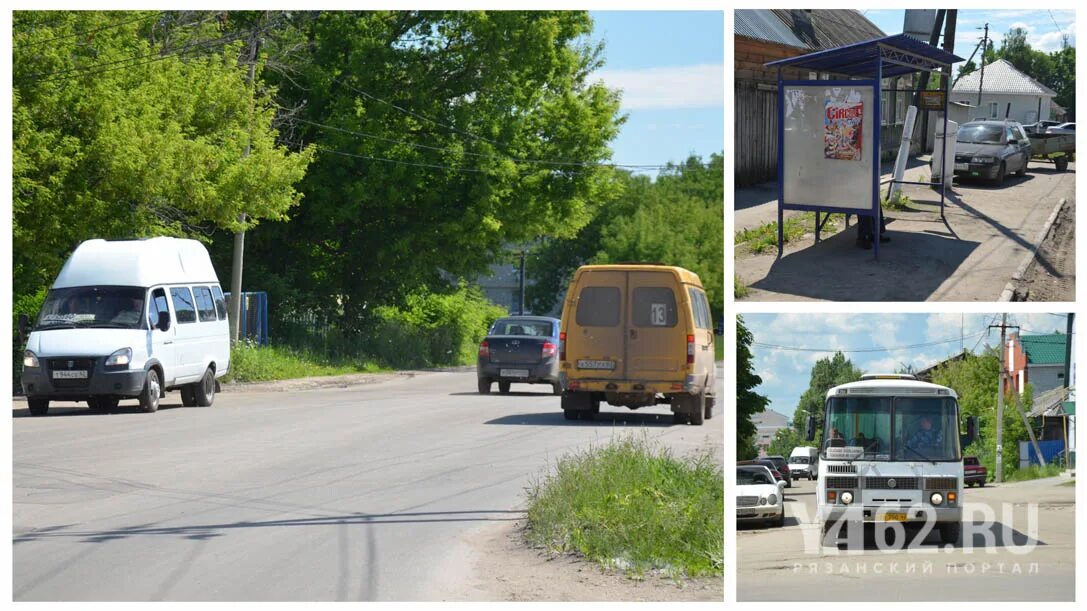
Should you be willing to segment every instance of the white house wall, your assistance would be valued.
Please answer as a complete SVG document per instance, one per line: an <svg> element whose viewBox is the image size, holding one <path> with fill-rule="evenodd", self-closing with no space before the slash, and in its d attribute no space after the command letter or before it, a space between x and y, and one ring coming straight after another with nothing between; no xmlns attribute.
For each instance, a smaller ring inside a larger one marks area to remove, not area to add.
<svg viewBox="0 0 1087 611"><path fill-rule="evenodd" d="M974 115L969 117L971 121L980 117L992 118L990 103L997 102L997 114L995 118L1004 119L1008 103L1012 104L1007 118L1026 124L1033 123L1040 120L1049 120L1051 116L1050 96L1001 94L982 94L981 105L977 104L978 98L976 92L972 94L964 92L952 92L951 101L962 102L979 107L970 110ZM955 119L954 113L951 118ZM1039 103L1041 109L1039 114Z"/></svg>

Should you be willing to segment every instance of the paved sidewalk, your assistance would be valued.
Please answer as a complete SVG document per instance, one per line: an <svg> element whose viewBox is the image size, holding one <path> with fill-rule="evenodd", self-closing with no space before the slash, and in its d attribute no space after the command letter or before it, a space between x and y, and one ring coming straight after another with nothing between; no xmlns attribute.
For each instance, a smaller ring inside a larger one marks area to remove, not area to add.
<svg viewBox="0 0 1087 611"><path fill-rule="evenodd" d="M1052 164L1032 163L1026 177L1009 177L1001 188L973 181L955 185L946 207L946 222L939 217L939 194L925 187L908 186L903 190L915 202L911 211L887 211L888 233L893 242L881 245L881 261L873 261L873 253L855 247L855 229L849 229L815 244L812 235L786 246L784 256L778 261L776 249L759 255L742 255L736 259L736 274L750 290L747 300L772 301L813 300L854 301L996 301L1027 252L1036 247L1040 231L1062 198L1075 203L1075 164L1070 164L1067 172L1057 172ZM776 201L760 205L776 217Z"/></svg>

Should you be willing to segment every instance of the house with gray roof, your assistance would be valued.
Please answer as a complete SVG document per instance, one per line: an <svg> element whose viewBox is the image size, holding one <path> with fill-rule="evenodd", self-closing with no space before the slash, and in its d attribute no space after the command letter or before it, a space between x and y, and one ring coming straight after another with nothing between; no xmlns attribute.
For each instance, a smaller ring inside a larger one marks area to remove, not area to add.
<svg viewBox="0 0 1087 611"><path fill-rule="evenodd" d="M1053 99L1057 93L1017 69L1008 61L1001 59L984 66L984 76L980 69L964 75L953 84L950 101L971 105L969 116L951 116L951 120L1002 119L1007 118L1025 124L1052 119ZM979 88L981 95L979 104Z"/></svg>

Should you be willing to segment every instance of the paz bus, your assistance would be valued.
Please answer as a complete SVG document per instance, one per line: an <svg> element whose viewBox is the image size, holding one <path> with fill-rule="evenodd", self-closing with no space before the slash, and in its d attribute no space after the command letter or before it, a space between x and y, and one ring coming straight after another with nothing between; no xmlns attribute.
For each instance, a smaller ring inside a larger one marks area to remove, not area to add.
<svg viewBox="0 0 1087 611"><path fill-rule="evenodd" d="M977 420L972 416L966 421L967 435L960 437L959 407L955 391L944 386L918 381L913 375L881 374L862 376L861 380L833 387L827 392L819 454L817 489L818 513L826 540L836 525L887 522L927 524L930 529L936 529L944 543L957 543L961 532L963 477L962 447L973 442ZM807 435L809 442L815 438L815 419L809 414L807 421Z"/></svg>

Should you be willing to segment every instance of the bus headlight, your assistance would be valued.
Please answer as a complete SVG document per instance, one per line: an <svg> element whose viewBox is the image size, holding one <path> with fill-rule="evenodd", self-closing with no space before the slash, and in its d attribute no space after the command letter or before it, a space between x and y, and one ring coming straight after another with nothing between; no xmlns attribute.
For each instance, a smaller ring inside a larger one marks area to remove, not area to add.
<svg viewBox="0 0 1087 611"><path fill-rule="evenodd" d="M943 497L940 493L936 492L931 495L930 500L933 505L939 505L944 501Z"/></svg>
<svg viewBox="0 0 1087 611"><path fill-rule="evenodd" d="M851 491L846 491L841 493L840 498L842 503L847 505L852 503L853 499L853 495Z"/></svg>

